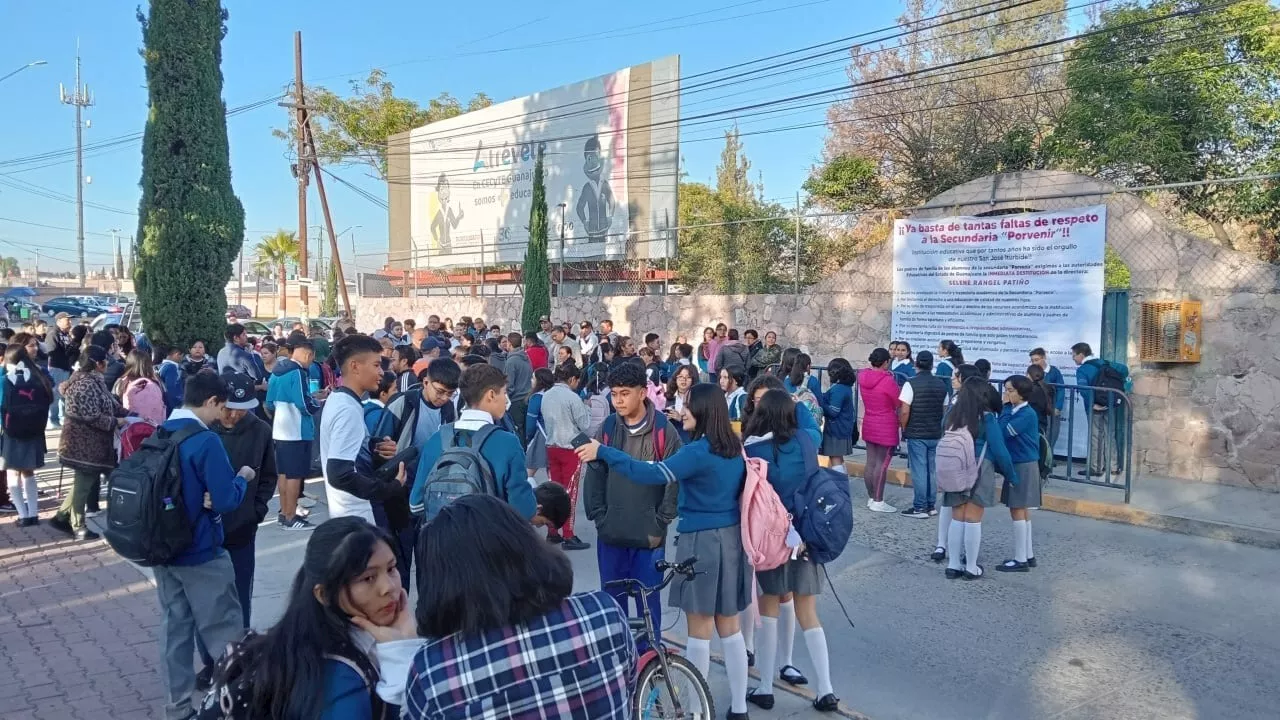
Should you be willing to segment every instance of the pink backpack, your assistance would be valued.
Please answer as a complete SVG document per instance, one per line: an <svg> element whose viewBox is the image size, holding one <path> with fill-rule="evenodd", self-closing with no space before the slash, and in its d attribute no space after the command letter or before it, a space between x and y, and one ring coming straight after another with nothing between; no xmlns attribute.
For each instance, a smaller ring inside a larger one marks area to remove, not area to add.
<svg viewBox="0 0 1280 720"><path fill-rule="evenodd" d="M158 383L144 378L140 378L127 385L122 399L122 403L125 409L134 412L141 418L150 424L158 426L164 422L167 416L162 388Z"/></svg>
<svg viewBox="0 0 1280 720"><path fill-rule="evenodd" d="M746 479L741 498L741 530L744 549L753 568L758 572L779 568L791 559L791 549L786 542L791 527L791 517L767 477L767 463L764 459L747 457L744 452L746 467Z"/></svg>
<svg viewBox="0 0 1280 720"><path fill-rule="evenodd" d="M666 406L666 402L665 390L660 384L647 383L646 396L653 405L657 412L663 412Z"/></svg>

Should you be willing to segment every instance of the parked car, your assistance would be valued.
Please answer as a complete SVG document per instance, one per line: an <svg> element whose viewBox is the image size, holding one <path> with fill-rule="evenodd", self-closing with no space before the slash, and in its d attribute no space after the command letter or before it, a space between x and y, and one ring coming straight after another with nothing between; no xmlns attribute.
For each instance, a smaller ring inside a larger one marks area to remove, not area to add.
<svg viewBox="0 0 1280 720"><path fill-rule="evenodd" d="M105 313L96 317L90 324L90 328L91 332L96 332L105 328L106 325L113 324L124 324L125 313ZM128 327L130 331L136 335L143 332L142 319L140 315L136 313L131 313L128 318Z"/></svg>
<svg viewBox="0 0 1280 720"><path fill-rule="evenodd" d="M274 334L269 326L257 321L247 320L239 322L250 336L261 337L274 337Z"/></svg>
<svg viewBox="0 0 1280 720"><path fill-rule="evenodd" d="M83 318L96 317L104 313L104 309L98 306L86 304L73 297L65 296L59 296L46 301L42 306L43 311L50 316L63 312L73 317Z"/></svg>
<svg viewBox="0 0 1280 720"><path fill-rule="evenodd" d="M332 322L324 318L312 318L307 322L308 330L308 334L316 332L322 333L328 338L332 332ZM274 322L283 324L286 334L292 331L293 325L301 321L299 317L286 317Z"/></svg>
<svg viewBox="0 0 1280 720"><path fill-rule="evenodd" d="M228 305L227 314L232 317L241 320L252 318L253 314L248 307L241 304Z"/></svg>

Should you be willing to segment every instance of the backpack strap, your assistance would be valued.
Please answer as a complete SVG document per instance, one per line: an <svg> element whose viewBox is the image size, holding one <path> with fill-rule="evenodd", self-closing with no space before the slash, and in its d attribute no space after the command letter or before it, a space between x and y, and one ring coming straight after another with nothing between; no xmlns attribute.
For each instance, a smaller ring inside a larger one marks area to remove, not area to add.
<svg viewBox="0 0 1280 720"><path fill-rule="evenodd" d="M609 447L614 447L611 442L616 427L617 419L616 414L610 414L604 420L601 428L602 438L602 444Z"/></svg>

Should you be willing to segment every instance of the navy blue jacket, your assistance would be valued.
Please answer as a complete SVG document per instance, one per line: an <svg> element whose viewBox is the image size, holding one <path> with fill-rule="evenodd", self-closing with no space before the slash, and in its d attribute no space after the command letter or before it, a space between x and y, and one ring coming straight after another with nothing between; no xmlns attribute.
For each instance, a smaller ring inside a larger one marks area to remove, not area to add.
<svg viewBox="0 0 1280 720"><path fill-rule="evenodd" d="M857 419L851 386L837 383L832 385L822 398L826 423L823 430L823 435L839 439L852 438Z"/></svg>
<svg viewBox="0 0 1280 720"><path fill-rule="evenodd" d="M1050 384L1053 392L1052 404L1054 408L1060 411L1064 407L1066 392L1064 388L1065 379L1060 370L1056 367L1051 365L1045 374L1045 382Z"/></svg>
<svg viewBox="0 0 1280 720"><path fill-rule="evenodd" d="M246 489L246 481L232 468L222 441L212 430L195 434L182 443L179 452L182 474L183 500L193 527L193 541L190 547L170 564L182 566L198 565L214 560L225 542L221 515L232 513L241 505ZM161 426L172 433L190 424L201 423L190 411L180 409ZM203 505L205 492L210 494L212 509L205 509Z"/></svg>
<svg viewBox="0 0 1280 720"><path fill-rule="evenodd" d="M1004 435L1005 444L1013 464L1039 461L1039 419L1034 409L1028 404L1023 404L1016 412L1010 404L1005 404L999 419Z"/></svg>

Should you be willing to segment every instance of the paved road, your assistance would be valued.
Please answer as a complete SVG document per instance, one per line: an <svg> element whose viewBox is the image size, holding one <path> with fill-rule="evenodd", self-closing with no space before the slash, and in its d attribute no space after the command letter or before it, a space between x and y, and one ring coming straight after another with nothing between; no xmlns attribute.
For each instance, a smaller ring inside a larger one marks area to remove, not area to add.
<svg viewBox="0 0 1280 720"><path fill-rule="evenodd" d="M829 591L819 603L828 630L837 692L850 707L875 719L962 718L1274 718L1280 703L1280 618L1275 611L1280 592L1275 551L1049 513L1034 516L1038 569L1023 575L997 574L979 582L948 581L926 555L932 550L935 522L858 511L853 545L829 570L836 587L858 627L850 629ZM74 547L46 531L18 530L8 515L0 519L0 571L8 581L0 591L0 617L17 618L0 626L0 718L98 718L88 710L107 707L119 717L146 718L160 695L155 676L154 595L134 569L117 561L104 546ZM307 537L268 526L260 531L254 625L266 626L278 615ZM984 525L983 563L993 569L1011 550L1008 514L995 511ZM579 590L598 586L594 550L572 553ZM778 694L778 709L752 713L756 718L813 716L802 699ZM715 666L712 681L720 714L727 708L723 672ZM808 673L810 667L802 640L798 638L794 661ZM683 634L683 621L668 612L672 635ZM909 491L889 489L890 503L907 498ZM584 521L579 534L594 542L592 526Z"/></svg>

